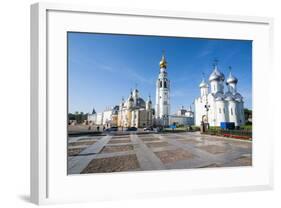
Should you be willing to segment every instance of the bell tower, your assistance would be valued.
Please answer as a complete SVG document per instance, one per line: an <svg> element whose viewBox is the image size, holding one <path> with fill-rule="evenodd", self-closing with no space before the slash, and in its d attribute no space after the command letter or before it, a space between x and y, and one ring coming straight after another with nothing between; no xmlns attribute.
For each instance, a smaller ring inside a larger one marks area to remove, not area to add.
<svg viewBox="0 0 281 208"><path fill-rule="evenodd" d="M155 112L156 120L157 124L167 126L165 125L169 125L168 116L169 114L170 116L170 80L168 79L167 68L167 63L164 52L163 53L162 58L159 64L160 68L160 70L157 81L156 82L156 101Z"/></svg>

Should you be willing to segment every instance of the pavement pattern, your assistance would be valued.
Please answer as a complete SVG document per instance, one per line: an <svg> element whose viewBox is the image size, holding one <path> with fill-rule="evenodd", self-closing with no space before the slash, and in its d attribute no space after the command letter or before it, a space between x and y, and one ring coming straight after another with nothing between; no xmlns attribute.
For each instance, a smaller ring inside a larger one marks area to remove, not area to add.
<svg viewBox="0 0 281 208"><path fill-rule="evenodd" d="M68 174L102 173L109 172L134 171L162 170L175 169L211 168L218 167L252 166L252 142L207 135L202 135L198 132L187 132L183 133L177 133L157 134L153 133L147 134L114 135L100 136L90 136L68 137Z"/></svg>

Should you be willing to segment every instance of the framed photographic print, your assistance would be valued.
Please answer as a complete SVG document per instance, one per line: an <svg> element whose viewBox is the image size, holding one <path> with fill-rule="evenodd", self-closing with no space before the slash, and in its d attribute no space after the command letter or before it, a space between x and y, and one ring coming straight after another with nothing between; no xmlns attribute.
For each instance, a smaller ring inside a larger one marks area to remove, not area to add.
<svg viewBox="0 0 281 208"><path fill-rule="evenodd" d="M203 193L235 191L263 190L272 188L272 137L269 131L271 116L264 113L264 109L270 109L269 94L272 51L272 30L273 20L269 18L202 14L183 12L136 10L130 9L97 8L89 6L40 3L31 5L31 201L38 204L69 202L109 200L120 198L181 195L191 193Z"/></svg>

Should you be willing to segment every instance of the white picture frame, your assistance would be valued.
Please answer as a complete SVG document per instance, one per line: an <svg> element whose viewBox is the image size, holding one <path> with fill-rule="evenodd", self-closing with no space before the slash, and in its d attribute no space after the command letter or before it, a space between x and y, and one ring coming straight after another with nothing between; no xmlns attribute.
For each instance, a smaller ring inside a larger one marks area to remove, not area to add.
<svg viewBox="0 0 281 208"><path fill-rule="evenodd" d="M61 203L119 199L181 195L199 193L263 190L272 189L273 185L273 148L271 132L265 132L269 125L271 119L270 114L263 114L262 109L270 109L270 103L263 100L271 100L268 91L270 84L269 74L272 72L273 18L204 14L185 12L108 8L102 8L86 5L79 5L44 3L38 3L31 6L31 202L38 204ZM66 49L65 31L76 31L133 34L144 34L191 37L237 39L250 39L254 41L253 54L253 109L255 113L253 120L255 127L253 131L254 138L253 145L253 166L249 168L230 168L190 170L155 171L133 173L98 174L78 176L68 176L65 169L66 163L65 140L67 132L63 127L66 121L66 59L65 53ZM162 27L169 21L171 29L164 31ZM184 25L198 25L187 30ZM54 109L54 100L57 101ZM54 140L57 135L60 139ZM161 26L155 28L155 24ZM57 115L56 120L53 115ZM95 21L99 23L95 25Z"/></svg>

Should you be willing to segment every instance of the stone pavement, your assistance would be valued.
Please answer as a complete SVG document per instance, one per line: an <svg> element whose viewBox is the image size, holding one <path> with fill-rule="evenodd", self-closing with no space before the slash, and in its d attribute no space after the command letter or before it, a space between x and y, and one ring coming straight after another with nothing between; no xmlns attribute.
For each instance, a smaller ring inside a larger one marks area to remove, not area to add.
<svg viewBox="0 0 281 208"><path fill-rule="evenodd" d="M196 168L219 167L252 166L252 142L214 136L202 135L197 132L187 132L185 133L155 134L156 133L146 134L138 134L124 135L68 137L68 174L93 173L130 171L151 170L184 169Z"/></svg>

